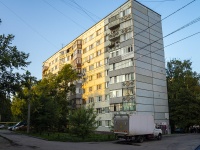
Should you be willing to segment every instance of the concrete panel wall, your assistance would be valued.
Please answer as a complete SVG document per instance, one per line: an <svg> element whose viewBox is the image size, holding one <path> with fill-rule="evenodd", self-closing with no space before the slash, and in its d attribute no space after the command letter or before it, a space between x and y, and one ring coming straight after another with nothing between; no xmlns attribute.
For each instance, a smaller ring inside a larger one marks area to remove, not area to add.
<svg viewBox="0 0 200 150"><path fill-rule="evenodd" d="M153 103L153 98L143 97L137 97L136 103L139 104L144 104L153 105L154 101Z"/></svg>
<svg viewBox="0 0 200 150"><path fill-rule="evenodd" d="M141 111L150 112L154 112L154 108L153 105L149 105L137 104L136 107L136 111L138 111L143 112Z"/></svg>
<svg viewBox="0 0 200 150"><path fill-rule="evenodd" d="M153 89L152 84L153 83L150 84L142 82L138 82L138 81L134 84L136 84L136 88L139 89L144 89L149 91Z"/></svg>
<svg viewBox="0 0 200 150"><path fill-rule="evenodd" d="M136 80L136 84L138 82L142 82L150 84L153 84L153 78L148 76L144 76L142 75L136 74L135 78Z"/></svg>
<svg viewBox="0 0 200 150"><path fill-rule="evenodd" d="M139 98L139 96L142 97L149 97L153 98L153 91L149 91L140 89L136 89L136 100L138 96Z"/></svg>

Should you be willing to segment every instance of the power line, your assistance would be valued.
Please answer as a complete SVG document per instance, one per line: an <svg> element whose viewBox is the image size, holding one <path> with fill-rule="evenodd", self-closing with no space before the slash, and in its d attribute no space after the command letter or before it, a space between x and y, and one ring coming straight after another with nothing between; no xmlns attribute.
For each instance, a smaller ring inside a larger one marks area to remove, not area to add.
<svg viewBox="0 0 200 150"><path fill-rule="evenodd" d="M80 24L75 21L68 16L63 13L55 7L45 0L43 0L44 2L54 9L67 18L75 24L85 30L86 30L85 27L84 27Z"/></svg>
<svg viewBox="0 0 200 150"><path fill-rule="evenodd" d="M185 25L170 33L166 35L162 38L157 39L159 40L154 41L149 44L145 45L147 46L142 47L135 51L133 52L137 54L140 54L136 52L139 52L137 51L144 50L145 47L146 49L146 47L151 45L157 42L162 39L167 37L181 30L183 30L183 29L188 27L195 23L198 23L196 22L200 21L200 17L197 18ZM188 37L187 38L188 38L197 34L198 33L195 34ZM155 52L160 50L164 48L162 48L155 51ZM178 41L179 42L183 40L184 39ZM166 46L164 47L166 47L170 46L168 45ZM152 53L154 52L151 52L148 54ZM173 44L174 43L170 44L173 45ZM145 57L146 55L147 54L144 55ZM95 58L94 56L93 59ZM118 65L121 66L123 65ZM186 39L185 37L184 40L185 39ZM143 55L141 56L143 57ZM140 56L139 58L141 58ZM136 58L135 60L137 60Z"/></svg>
<svg viewBox="0 0 200 150"><path fill-rule="evenodd" d="M167 45L160 49L156 50L152 52L150 52L147 54L142 55L139 57L134 59L134 60L138 60L139 58L143 57L152 53L154 53L165 48L173 45L187 39L196 35L200 33L200 32L197 32L193 34L183 38L177 41Z"/></svg>
<svg viewBox="0 0 200 150"><path fill-rule="evenodd" d="M178 12L191 4L197 0L194 0L190 2L180 8L169 15L165 17L159 21L153 24L140 32L134 35L135 36L136 36L141 33L152 27L157 24L166 19Z"/></svg>
<svg viewBox="0 0 200 150"><path fill-rule="evenodd" d="M185 25L170 33L161 38L157 39L159 40L154 41L149 44L147 44L147 45L143 47L136 51L139 51L145 48L146 47L151 45L159 41L160 40L165 38L181 30L182 30L187 27L191 26L193 24L198 22L199 20L200 22L200 17L197 18Z"/></svg>
<svg viewBox="0 0 200 150"><path fill-rule="evenodd" d="M90 19L95 23L97 22L83 9L78 3L77 4L75 0L69 0L78 6Z"/></svg>
<svg viewBox="0 0 200 150"><path fill-rule="evenodd" d="M65 5L70 6L72 7L70 8L74 8L77 9L79 11L81 10L77 7L73 5L68 2L68 4L66 1L62 0L59 1L63 2ZM85 8L82 7L83 10L97 18L98 20L102 19L100 17L91 12ZM79 13L81 14L80 11Z"/></svg>
<svg viewBox="0 0 200 150"><path fill-rule="evenodd" d="M1 1L0 2L2 5L3 5L9 10L16 16L17 16L18 20L19 19L33 31L45 40L57 49L59 48L51 42L45 37L41 34L29 24L23 19L18 15L16 14L18 13L16 13L12 10L6 5Z"/></svg>

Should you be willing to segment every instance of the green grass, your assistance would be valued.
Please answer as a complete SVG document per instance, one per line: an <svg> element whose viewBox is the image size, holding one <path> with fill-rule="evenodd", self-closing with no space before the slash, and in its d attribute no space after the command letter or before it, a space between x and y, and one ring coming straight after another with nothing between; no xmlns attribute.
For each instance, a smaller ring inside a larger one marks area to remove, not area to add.
<svg viewBox="0 0 200 150"><path fill-rule="evenodd" d="M55 141L70 142L95 142L110 141L115 140L115 138L114 134L93 134L88 137L87 137L84 139L80 138L82 137L76 137L78 136L71 135L67 133L63 133L53 132L55 133L49 132L42 132L44 133L39 134L41 133L29 133L28 135L39 138L40 138L51 141ZM17 131L18 133L25 134L27 135L27 133L23 131Z"/></svg>

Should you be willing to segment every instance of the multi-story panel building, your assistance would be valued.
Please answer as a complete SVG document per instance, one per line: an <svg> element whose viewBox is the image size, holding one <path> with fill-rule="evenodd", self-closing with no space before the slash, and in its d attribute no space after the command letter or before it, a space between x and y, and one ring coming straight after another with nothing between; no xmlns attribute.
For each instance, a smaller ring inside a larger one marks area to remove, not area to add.
<svg viewBox="0 0 200 150"><path fill-rule="evenodd" d="M98 130L109 131L113 116L116 113L126 113L151 114L154 116L156 124L163 126L163 129L168 128L169 122L167 91L165 71L165 64L163 44L161 20L161 16L152 10L134 0L129 0L96 24L82 34L48 59L43 64L43 74L50 72L55 73L60 70L63 64L68 63L72 64L74 68L82 74L82 81L77 83L77 88L76 95L71 97L74 101L75 106L85 105L86 106L93 105L98 115Z"/></svg>

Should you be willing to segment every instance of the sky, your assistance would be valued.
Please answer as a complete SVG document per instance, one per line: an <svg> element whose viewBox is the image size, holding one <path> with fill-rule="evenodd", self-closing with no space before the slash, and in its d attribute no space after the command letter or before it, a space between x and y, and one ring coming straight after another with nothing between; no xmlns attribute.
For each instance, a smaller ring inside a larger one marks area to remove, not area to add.
<svg viewBox="0 0 200 150"><path fill-rule="evenodd" d="M0 0L0 18L2 22L0 25L0 35L3 34L7 35L12 33L15 37L11 44L16 46L19 51L23 51L30 54L29 59L28 60L32 62L26 69L30 71L32 75L40 79L42 78L42 63L64 46L72 41L86 30L102 19L121 5L127 1L125 0ZM184 26L181 30L164 38L164 46L168 45L192 35L193 36L168 47L165 47L165 62L169 61L173 59L184 60L188 59L191 60L193 70L200 74L200 17L200 0L137 0L141 3L160 14L162 18L162 24L163 36L165 36ZM166 17L176 11L178 11L169 17ZM182 10L178 10L186 5ZM187 4L191 2L188 6Z"/></svg>

